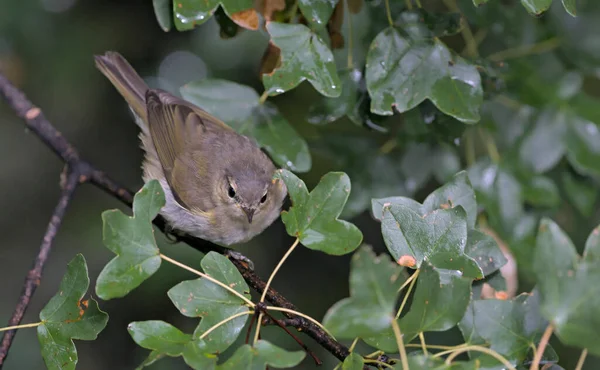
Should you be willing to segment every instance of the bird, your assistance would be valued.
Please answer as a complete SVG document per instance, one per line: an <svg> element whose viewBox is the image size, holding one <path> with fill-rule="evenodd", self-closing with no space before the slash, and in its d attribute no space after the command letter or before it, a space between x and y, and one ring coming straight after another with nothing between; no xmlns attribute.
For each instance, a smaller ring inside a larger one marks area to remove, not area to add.
<svg viewBox="0 0 600 370"><path fill-rule="evenodd" d="M122 55L113 51L108 51L103 55L95 55L95 65L112 84L127 102L140 129L139 137L145 154L142 166L144 183L154 179L160 183L165 195L165 205L160 211L170 228L176 232L188 234L225 247L246 242L262 232L278 218L287 193L283 180L273 178L277 169L271 160L259 147L253 139L238 133L222 121L195 105L164 90L150 88Z"/></svg>

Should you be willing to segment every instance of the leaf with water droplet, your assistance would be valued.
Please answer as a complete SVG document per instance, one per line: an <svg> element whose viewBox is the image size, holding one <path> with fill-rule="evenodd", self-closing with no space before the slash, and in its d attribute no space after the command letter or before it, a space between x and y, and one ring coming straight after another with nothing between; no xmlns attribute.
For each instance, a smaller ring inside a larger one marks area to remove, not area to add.
<svg viewBox="0 0 600 370"><path fill-rule="evenodd" d="M173 17L171 13L172 11L171 0L153 0L153 6L156 18L159 24L163 31L168 32L171 28L173 24Z"/></svg>
<svg viewBox="0 0 600 370"><path fill-rule="evenodd" d="M110 210L102 213L103 225L103 239L105 246L117 255L103 269L98 276L96 286L96 294L105 300L124 296L137 287L157 271L161 263L160 253L155 240L152 222L165 203L164 191L157 180L150 180L134 195L133 208L133 216L128 216L119 210Z"/></svg>
<svg viewBox="0 0 600 370"><path fill-rule="evenodd" d="M88 267L82 254L77 254L69 263L60 285L59 290L49 301L39 313L41 323L37 328L37 334L41 349L41 353L47 368L51 370L74 370L78 361L78 355L72 339L85 340L95 340L97 336L106 326L108 319L108 315L99 309L98 304L94 299L82 300L89 287Z"/></svg>
<svg viewBox="0 0 600 370"><path fill-rule="evenodd" d="M191 0L173 0L174 22L177 30L182 31L189 30L208 21L220 5L227 15L239 25L243 27L249 28L246 21L236 19L235 14L246 11L257 13L253 8L253 0L205 0L201 1Z"/></svg>
<svg viewBox="0 0 600 370"><path fill-rule="evenodd" d="M547 10L548 10L552 3L552 0L521 0L522 5L526 8L529 13L533 15L538 16L540 15Z"/></svg>
<svg viewBox="0 0 600 370"><path fill-rule="evenodd" d="M379 33L370 46L367 57L366 72L367 88L372 99L371 106L372 112L384 115L391 115L394 109L400 112L408 111L427 99L431 100L441 111L465 123L474 123L480 120L479 110L483 100L483 93L480 75L475 66L450 51L447 46L434 36L427 26L421 23L419 14L414 12L402 12L398 25L405 33L394 27L389 27Z"/></svg>
<svg viewBox="0 0 600 370"><path fill-rule="evenodd" d="M351 186L349 177L344 172L330 172L323 176L315 188L309 193L305 183L292 173L286 170L279 170L274 177L285 182L292 204L288 211L283 211L281 217L289 235L299 238L301 243L308 248L334 255L342 255L352 252L361 244L363 236L360 230L350 222L337 219L341 213L350 193Z"/></svg>
<svg viewBox="0 0 600 370"><path fill-rule="evenodd" d="M186 84L180 90L183 97L220 119L240 133L254 138L260 146L264 148L279 166L297 172L306 172L310 170L312 163L311 156L306 142L289 123L278 110L276 106L268 102L260 104L258 95L255 90L247 86L224 80L216 79L206 79Z"/></svg>
<svg viewBox="0 0 600 370"><path fill-rule="evenodd" d="M376 334L391 327L391 323L395 314L395 306L399 293L399 289L405 280L404 270L384 254L376 256L369 245L359 248L352 258L350 277L350 297L342 299L329 308L323 320L323 324L338 338L348 338L363 337Z"/></svg>
<svg viewBox="0 0 600 370"><path fill-rule="evenodd" d="M541 296L541 309L543 316L553 324L555 333L564 344L588 349L593 354L600 355L600 344L597 340L597 334L600 329L600 292L597 284L591 282L600 281L600 226L594 229L586 241L583 256L579 256L572 242L562 229L550 219L544 218L540 223L533 260L534 268L537 278L538 284L537 288Z"/></svg>
<svg viewBox="0 0 600 370"><path fill-rule="evenodd" d="M263 81L265 88L271 96L277 95L294 88L305 80L309 81L317 91L328 97L339 97L341 93L341 82L337 72L332 52L319 36L302 24L286 24L275 22L269 22L266 27L271 37L271 43L275 45L280 49L281 64L271 72L263 75Z"/></svg>
<svg viewBox="0 0 600 370"><path fill-rule="evenodd" d="M298 0L298 6L303 15L310 24L311 28L316 29L320 29L324 28L327 24L333 12L334 8L338 2L338 0L321 0L317 1L307 0Z"/></svg>

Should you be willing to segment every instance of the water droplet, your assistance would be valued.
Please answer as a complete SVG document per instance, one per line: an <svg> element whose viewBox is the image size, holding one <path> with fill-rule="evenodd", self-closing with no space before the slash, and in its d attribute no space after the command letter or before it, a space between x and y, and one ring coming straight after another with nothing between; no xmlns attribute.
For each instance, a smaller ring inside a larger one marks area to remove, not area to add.
<svg viewBox="0 0 600 370"><path fill-rule="evenodd" d="M335 89L333 90L337 89L337 85L333 84L331 85L331 89Z"/></svg>
<svg viewBox="0 0 600 370"><path fill-rule="evenodd" d="M284 90L280 88L276 88L275 91L276 93L280 94L285 92Z"/></svg>
<svg viewBox="0 0 600 370"><path fill-rule="evenodd" d="M292 162L288 160L286 163L286 166L291 168L292 166L293 168L293 164Z"/></svg>
<svg viewBox="0 0 600 370"><path fill-rule="evenodd" d="M380 61L380 66L384 68L385 68L386 65L384 61Z"/></svg>
<svg viewBox="0 0 600 370"><path fill-rule="evenodd" d="M454 139L454 143L456 146L460 146L461 141L460 138L456 138Z"/></svg>
<svg viewBox="0 0 600 370"><path fill-rule="evenodd" d="M598 135L599 131L598 132L598 127L593 123L589 123L587 124L586 124L585 128L588 134L592 135L593 136Z"/></svg>

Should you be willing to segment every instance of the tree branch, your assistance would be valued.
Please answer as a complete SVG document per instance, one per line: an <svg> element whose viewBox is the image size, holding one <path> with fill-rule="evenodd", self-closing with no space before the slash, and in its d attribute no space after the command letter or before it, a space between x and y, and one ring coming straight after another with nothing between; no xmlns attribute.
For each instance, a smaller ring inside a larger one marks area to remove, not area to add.
<svg viewBox="0 0 600 370"><path fill-rule="evenodd" d="M77 151L45 117L40 109L34 106L21 91L9 82L7 78L0 73L0 93L17 115L24 120L27 128L38 136L67 166L66 181L63 181L63 192L50 222L34 267L27 276L22 294L9 325L15 325L19 323L41 278L41 273L56 233L64 215L65 210L78 184L89 182L130 207L133 201L133 193L110 179L106 174L79 157ZM263 293L266 283L256 275L247 261L236 252L201 239L186 235L177 238L200 252L206 253L216 251L229 257L249 285L259 293ZM341 361L349 355L348 348L333 339L316 325L305 319L296 317L291 323L299 330L304 332ZM276 306L297 310L293 304L275 290L270 288L266 296L267 300ZM0 349L0 370L15 335L16 330L7 332L4 337ZM165 234L170 232L163 218L159 215L153 222ZM291 319L294 315L287 314Z"/></svg>

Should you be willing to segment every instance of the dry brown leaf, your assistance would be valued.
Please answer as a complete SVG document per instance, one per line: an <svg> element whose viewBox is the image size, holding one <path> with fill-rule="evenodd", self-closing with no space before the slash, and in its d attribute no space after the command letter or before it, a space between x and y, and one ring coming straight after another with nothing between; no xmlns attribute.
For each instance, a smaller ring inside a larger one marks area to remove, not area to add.
<svg viewBox="0 0 600 370"><path fill-rule="evenodd" d="M285 0L255 0L255 8L262 14L266 21L271 21L273 18L275 13L279 11L283 11L286 7Z"/></svg>
<svg viewBox="0 0 600 370"><path fill-rule="evenodd" d="M235 23L241 27L251 30L257 30L259 26L259 20L258 13L253 9L248 9L242 11L231 14L230 17Z"/></svg>
<svg viewBox="0 0 600 370"><path fill-rule="evenodd" d="M516 262L509 248L506 244L493 230L483 226L480 230L485 233L494 238L508 262L504 266L500 268L500 273L506 281L506 291L497 291L488 284L484 283L482 288L481 297L483 299L488 299L492 298L501 299L511 299L516 295L518 287L518 274Z"/></svg>
<svg viewBox="0 0 600 370"><path fill-rule="evenodd" d="M260 77L262 81L263 74L268 74L272 73L274 69L278 67L281 61L280 55L282 51L270 41L264 53L261 63L260 72Z"/></svg>
<svg viewBox="0 0 600 370"><path fill-rule="evenodd" d="M328 22L327 26L327 30L329 34L331 41L331 45L332 49L339 49L344 47L344 40L343 36L341 32L342 27L344 18L344 8L343 1L339 1L334 9L332 14Z"/></svg>

